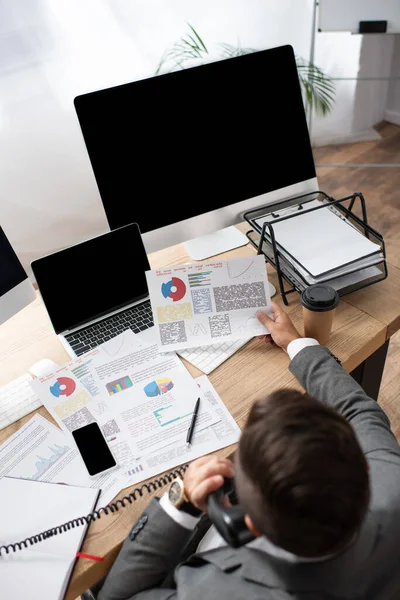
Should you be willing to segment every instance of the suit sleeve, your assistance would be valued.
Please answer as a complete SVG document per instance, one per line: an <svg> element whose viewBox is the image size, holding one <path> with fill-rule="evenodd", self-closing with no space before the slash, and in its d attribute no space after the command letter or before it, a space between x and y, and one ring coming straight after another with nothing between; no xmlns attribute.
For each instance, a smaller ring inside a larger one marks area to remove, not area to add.
<svg viewBox="0 0 400 600"><path fill-rule="evenodd" d="M342 367L335 359L327 348L323 346L309 346L304 348L294 357L289 366L289 370L293 373L308 394L323 403L331 406L348 420L355 431L364 453L370 457L375 456L382 456L383 452L387 459L391 458L395 463L400 464L400 450L397 441L390 428L390 423L388 418L376 401L368 397L361 387Z"/></svg>
<svg viewBox="0 0 400 600"><path fill-rule="evenodd" d="M176 597L176 590L172 588L163 588L163 582L179 563L182 552L191 535L191 531L173 520L163 509L159 504L158 499L152 499L148 507L134 525L130 533L125 540L119 554L106 578L102 587L97 596L98 600L171 600Z"/></svg>

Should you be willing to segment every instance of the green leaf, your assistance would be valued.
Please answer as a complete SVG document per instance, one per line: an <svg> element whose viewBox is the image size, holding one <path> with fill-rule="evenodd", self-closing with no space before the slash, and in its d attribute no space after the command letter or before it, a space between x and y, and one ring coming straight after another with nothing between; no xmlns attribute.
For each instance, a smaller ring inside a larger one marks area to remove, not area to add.
<svg viewBox="0 0 400 600"><path fill-rule="evenodd" d="M252 48L245 48L233 46L229 44L225 43L218 44L222 50L221 58L231 58L237 56L239 56L251 53L258 51Z"/></svg>
<svg viewBox="0 0 400 600"><path fill-rule="evenodd" d="M197 32L194 28L190 23L187 23L190 28L194 34L200 45L203 49L204 52L208 54L208 50L203 41Z"/></svg>
<svg viewBox="0 0 400 600"><path fill-rule="evenodd" d="M204 55L209 54L207 47L197 32L190 23L187 23L192 33L187 33L174 43L170 49L164 53L160 61L156 70L156 75L160 74L161 70L172 71L178 68L182 69L185 68L185 62L195 59L202 59Z"/></svg>
<svg viewBox="0 0 400 600"><path fill-rule="evenodd" d="M300 57L296 57L296 62L299 76L299 80L305 94L306 100L310 110L314 110L317 115L325 116L331 111L334 103L335 95L335 87L334 83L328 76L324 74L322 70L314 64L308 62Z"/></svg>
<svg viewBox="0 0 400 600"><path fill-rule="evenodd" d="M307 110L313 111L318 115L324 116L330 113L334 104L336 91L335 84L320 68L296 55L296 62L299 80ZM156 71L157 76L163 68L169 71L185 68L187 61L200 60L210 53L207 47L195 28L191 24L187 23L190 30L176 42L163 54ZM256 52L255 48L236 46L226 43L219 44L220 52L220 58L224 59ZM271 80L271 92L279 95L279 91L274 84ZM268 72L264 75L268 78Z"/></svg>

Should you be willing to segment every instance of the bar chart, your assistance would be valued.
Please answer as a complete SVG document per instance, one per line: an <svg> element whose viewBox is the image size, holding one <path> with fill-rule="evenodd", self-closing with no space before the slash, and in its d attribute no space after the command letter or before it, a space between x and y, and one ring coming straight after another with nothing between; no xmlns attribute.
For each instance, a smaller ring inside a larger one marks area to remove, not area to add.
<svg viewBox="0 0 400 600"><path fill-rule="evenodd" d="M133 385L131 380L129 376L125 376L125 377L115 380L106 384L106 388L110 396L116 394L125 390L129 388Z"/></svg>

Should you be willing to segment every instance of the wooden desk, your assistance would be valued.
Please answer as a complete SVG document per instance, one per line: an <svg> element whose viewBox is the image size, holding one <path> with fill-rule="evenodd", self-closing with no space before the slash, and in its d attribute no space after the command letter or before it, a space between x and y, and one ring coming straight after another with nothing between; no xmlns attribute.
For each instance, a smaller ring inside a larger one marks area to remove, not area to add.
<svg viewBox="0 0 400 600"><path fill-rule="evenodd" d="M390 336L400 327L400 308L397 300L400 287L400 272L391 266L388 279L342 299L337 310L329 346L348 372L353 372L385 347ZM294 377L288 371L288 357L279 349L255 338L211 374L209 378L239 425L243 426L250 407L255 400L275 390L286 386L301 389ZM0 327L0 385L5 383L25 373L32 364L44 357L49 358L61 365L67 362L69 358L53 331L42 302L39 298ZM73 600L108 571L134 521L149 501L149 496L145 496L132 505L116 513L105 516L91 525L82 551L104 557L105 561L101 564L79 558L66 598ZM188 262L190 260L181 244L152 254L148 257L152 268ZM289 298L289 306L285 307L299 331L303 332L301 308L298 293L293 293ZM251 244L218 257L223 259L256 254ZM0 442L4 441L33 415L29 415L0 432ZM278 290L276 274L268 264L267 269L271 281ZM200 371L187 362L183 361L193 376L201 375ZM233 445L218 452L225 456L233 452ZM38 412L54 422L43 406ZM283 306L279 293L273 298ZM245 231L247 223L237 227ZM117 497L121 497L126 493L125 489Z"/></svg>

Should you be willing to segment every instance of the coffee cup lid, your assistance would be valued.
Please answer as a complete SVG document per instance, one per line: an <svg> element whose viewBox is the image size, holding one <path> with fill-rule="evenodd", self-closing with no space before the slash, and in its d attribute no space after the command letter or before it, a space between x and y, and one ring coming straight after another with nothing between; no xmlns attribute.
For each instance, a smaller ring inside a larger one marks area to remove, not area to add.
<svg viewBox="0 0 400 600"><path fill-rule="evenodd" d="M315 284L306 288L302 293L301 302L304 307L312 311L325 312L333 309L339 304L339 294L334 288L326 284Z"/></svg>

